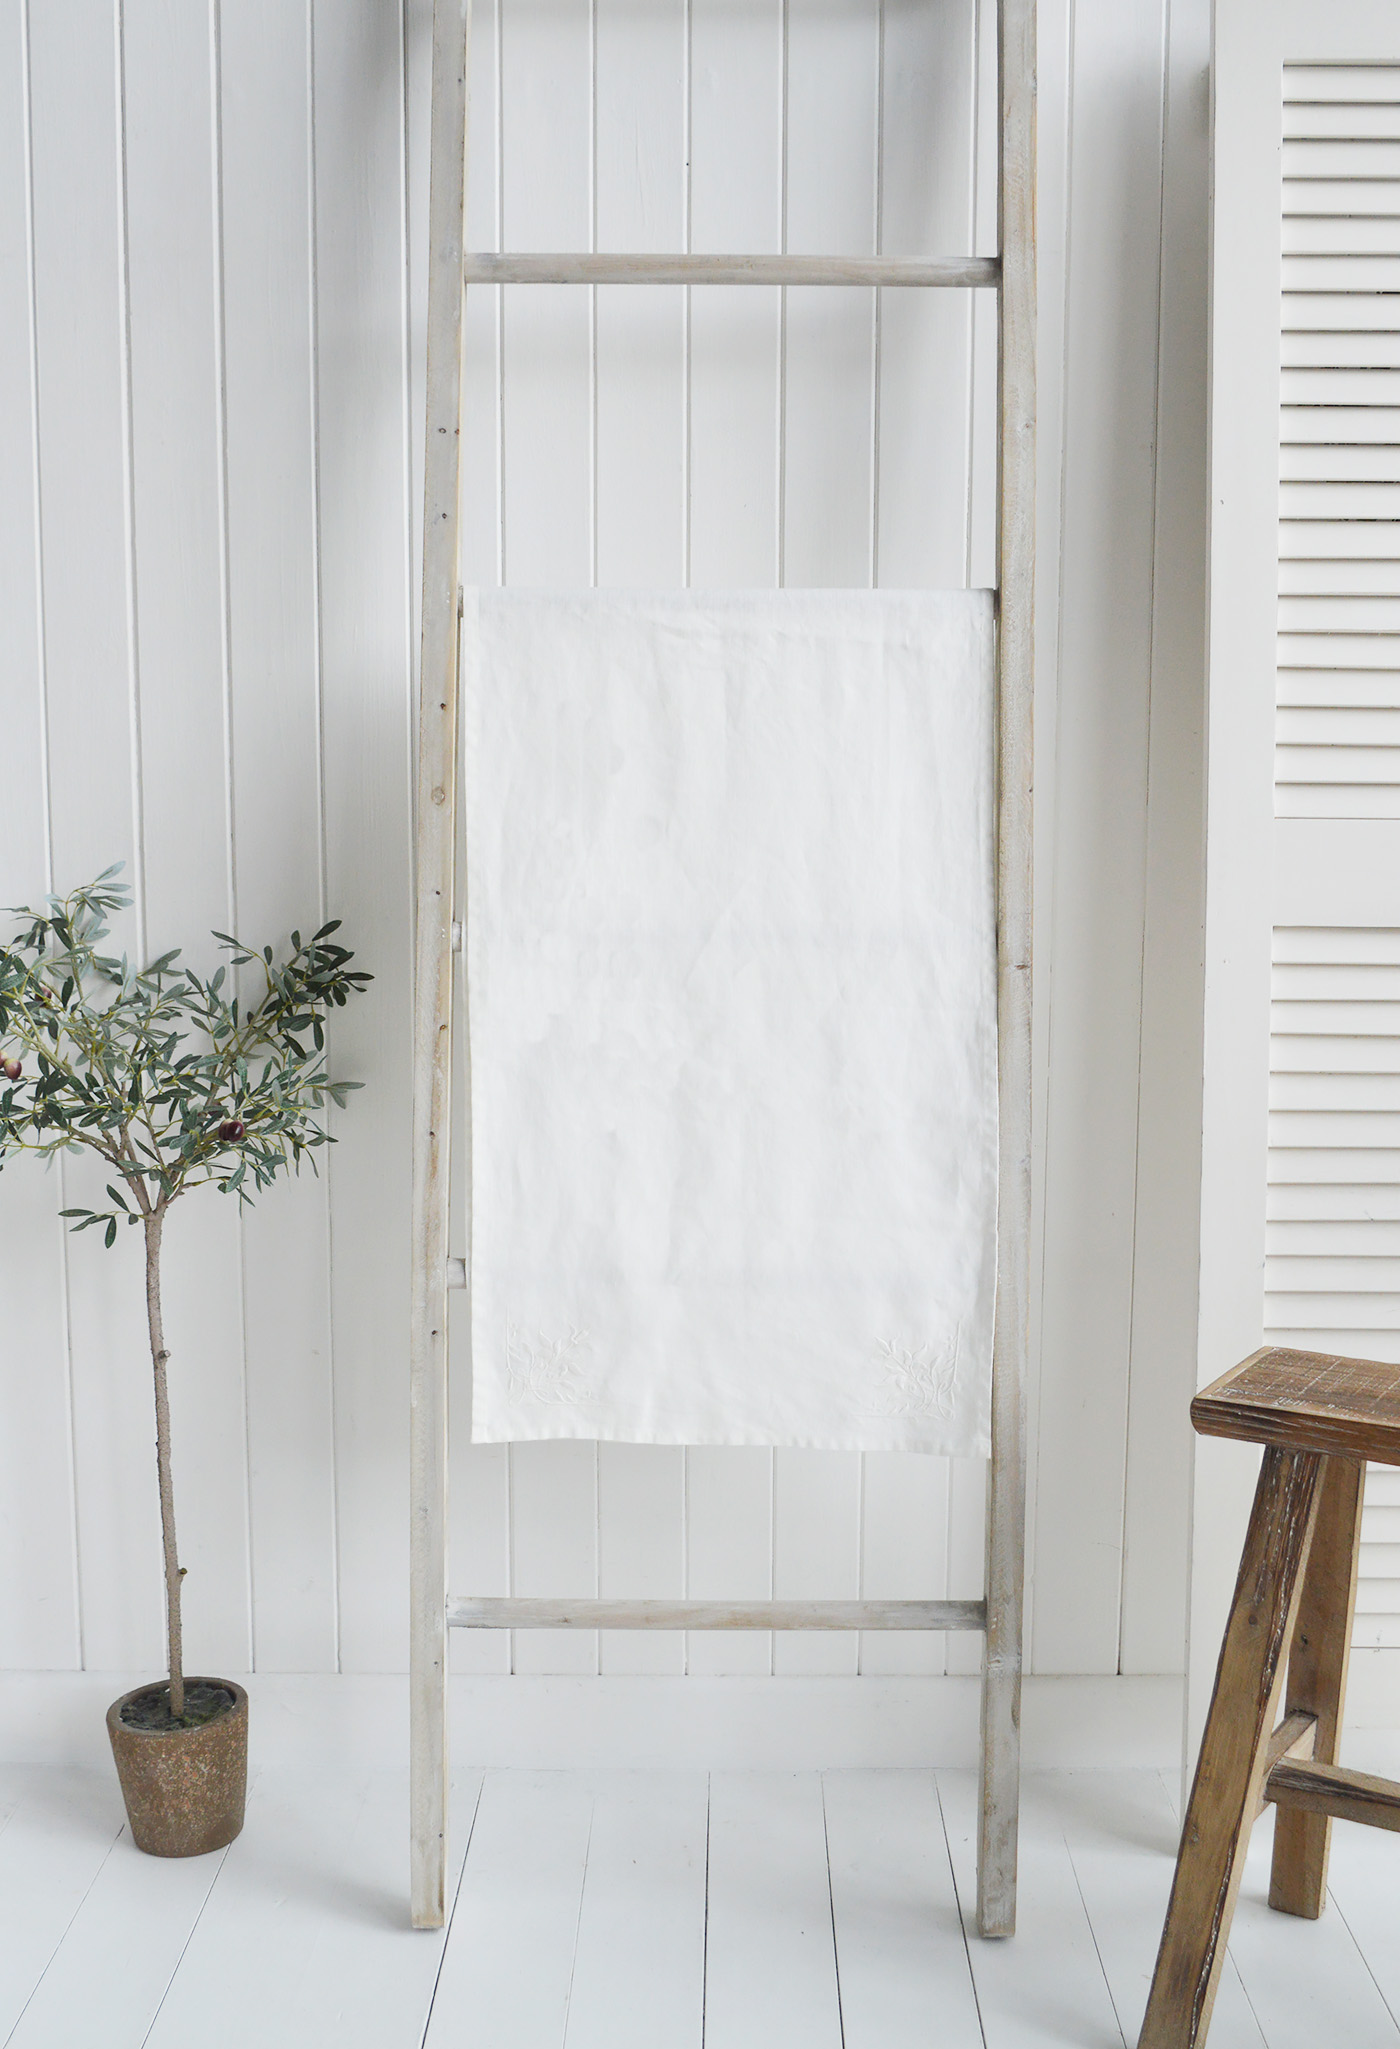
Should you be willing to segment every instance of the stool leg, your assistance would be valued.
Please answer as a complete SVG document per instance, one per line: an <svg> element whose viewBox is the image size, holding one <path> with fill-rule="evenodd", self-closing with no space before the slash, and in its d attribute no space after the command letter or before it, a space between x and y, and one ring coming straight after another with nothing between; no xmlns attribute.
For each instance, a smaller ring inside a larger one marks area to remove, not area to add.
<svg viewBox="0 0 1400 2049"><path fill-rule="evenodd" d="M1301 1711L1317 1717L1313 1757L1323 1763L1336 1763L1355 1606L1364 1464L1331 1455L1324 1460L1315 1524L1289 1653L1285 1713ZM1331 1817L1295 1808L1279 1808L1276 1817L1269 1900L1272 1908L1308 1918L1318 1918L1325 1902Z"/></svg>
<svg viewBox="0 0 1400 2049"><path fill-rule="evenodd" d="M1166 1919L1138 2049L1192 2049L1205 2040L1252 1823L1257 1812L1278 1673L1293 1618L1315 1509L1322 1458L1268 1447L1265 1451L1186 1817Z"/></svg>

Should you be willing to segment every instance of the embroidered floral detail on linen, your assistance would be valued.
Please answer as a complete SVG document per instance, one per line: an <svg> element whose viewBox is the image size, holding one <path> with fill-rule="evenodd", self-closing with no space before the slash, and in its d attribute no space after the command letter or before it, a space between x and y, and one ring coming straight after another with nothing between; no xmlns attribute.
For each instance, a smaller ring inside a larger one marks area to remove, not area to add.
<svg viewBox="0 0 1400 2049"><path fill-rule="evenodd" d="M960 1326L955 1326L949 1338L913 1346L889 1338L877 1341L884 1386L868 1413L884 1416L949 1421L953 1417L959 1358Z"/></svg>
<svg viewBox="0 0 1400 2049"><path fill-rule="evenodd" d="M507 1324L507 1359L509 1394L511 1401L530 1400L541 1403L574 1405L595 1399L598 1392L587 1377L581 1355L592 1350L592 1341L587 1329L577 1328L560 1337L550 1338L541 1333L527 1334L514 1324Z"/></svg>

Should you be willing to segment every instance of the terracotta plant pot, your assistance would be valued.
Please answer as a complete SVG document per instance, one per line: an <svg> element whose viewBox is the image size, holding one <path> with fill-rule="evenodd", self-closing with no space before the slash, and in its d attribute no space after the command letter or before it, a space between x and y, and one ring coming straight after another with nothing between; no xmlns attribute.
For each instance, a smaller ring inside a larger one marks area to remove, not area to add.
<svg viewBox="0 0 1400 2049"><path fill-rule="evenodd" d="M134 1843L144 1852L165 1857L196 1856L227 1846L243 1827L247 1768L248 1695L236 1682L195 1677L186 1681L187 1709L208 1716L196 1726L170 1726L161 1712L168 1700L168 1682L152 1683L134 1690L113 1703L107 1712L107 1725Z"/></svg>

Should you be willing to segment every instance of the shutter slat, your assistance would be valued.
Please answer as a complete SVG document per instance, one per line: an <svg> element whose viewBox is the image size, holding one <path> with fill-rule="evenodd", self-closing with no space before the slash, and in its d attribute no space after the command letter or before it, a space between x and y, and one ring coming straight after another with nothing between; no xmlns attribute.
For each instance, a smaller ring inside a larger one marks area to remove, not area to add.
<svg viewBox="0 0 1400 2049"><path fill-rule="evenodd" d="M1279 546L1280 561L1307 560L1395 560L1400 557L1400 524L1379 522L1349 524L1312 520L1288 520L1280 523Z"/></svg>
<svg viewBox="0 0 1400 2049"><path fill-rule="evenodd" d="M1272 1004L1271 1031L1276 1042L1297 1035L1309 1037L1334 1034L1330 1042L1341 1047L1377 1034L1392 1038L1400 1033L1400 1003L1377 999L1356 1001L1291 999L1275 998ZM1288 1065L1287 1057L1280 1057L1280 1066ZM1285 1046L1284 1056L1291 1050Z"/></svg>
<svg viewBox="0 0 1400 2049"><path fill-rule="evenodd" d="M1304 212L1285 211L1281 252L1287 256L1326 255L1365 255L1394 253L1396 238L1396 215L1372 213L1358 217L1338 205L1335 189L1324 185L1316 189L1331 193L1331 208ZM1396 213L1400 215L1400 181L1389 188L1396 201ZM1285 206L1288 210L1292 196L1286 189Z"/></svg>
<svg viewBox="0 0 1400 2049"><path fill-rule="evenodd" d="M1330 405L1324 400L1314 405L1290 404L1281 409L1281 443L1291 450L1301 447L1346 448L1372 444L1400 445L1400 406Z"/></svg>
<svg viewBox="0 0 1400 2049"><path fill-rule="evenodd" d="M1400 1074L1400 1040L1395 1039L1393 1030L1353 1034L1281 1031L1276 1014L1271 1020L1272 1066L1276 1075L1329 1076L1343 1075L1358 1076ZM1394 1016L1395 1006L1380 1006Z"/></svg>
<svg viewBox="0 0 1400 2049"><path fill-rule="evenodd" d="M1296 1183L1300 1186L1320 1186L1331 1183L1348 1184L1400 1179L1400 1149L1373 1149L1355 1150L1335 1146L1272 1152L1269 1164L1270 1181L1274 1184Z"/></svg>
<svg viewBox="0 0 1400 2049"><path fill-rule="evenodd" d="M1279 511L1281 518L1315 520L1382 520L1393 522L1400 518L1400 481L1388 483L1305 482L1280 484Z"/></svg>
<svg viewBox="0 0 1400 2049"><path fill-rule="evenodd" d="M1280 375L1280 402L1282 406L1355 408L1392 407L1400 403L1400 367L1376 366L1366 363L1352 366L1313 365L1284 367ZM1331 336L1313 333L1308 337L1315 345L1331 343ZM1357 344L1370 338L1353 335L1351 341ZM1384 338L1387 344L1394 338L1388 331Z"/></svg>
<svg viewBox="0 0 1400 2049"><path fill-rule="evenodd" d="M1400 1116L1400 1073L1366 1070L1340 1071L1334 1067L1310 1071L1295 1068L1291 1063L1285 1071L1274 1070L1270 1083L1270 1107L1280 1115L1350 1115L1359 1112L1380 1118L1393 1112Z"/></svg>
<svg viewBox="0 0 1400 2049"><path fill-rule="evenodd" d="M1284 140L1282 148L1283 180L1302 179L1317 180L1400 179L1400 140L1374 140L1363 137L1311 140Z"/></svg>
<svg viewBox="0 0 1400 2049"><path fill-rule="evenodd" d="M1276 785L1282 790L1293 784L1341 784L1355 789L1388 788L1400 791L1400 749L1377 746L1350 746L1336 741L1313 745L1280 744L1276 752Z"/></svg>
<svg viewBox="0 0 1400 2049"><path fill-rule="evenodd" d="M1386 1262L1400 1259L1400 1218L1380 1220L1349 1217L1328 1219L1302 1218L1269 1221L1266 1231L1266 1254L1284 1259L1366 1258ZM1364 1252L1354 1250L1360 1245Z"/></svg>
<svg viewBox="0 0 1400 2049"><path fill-rule="evenodd" d="M1389 710L1394 708L1400 695L1400 672L1383 670L1311 669L1291 666L1278 672L1278 704L1281 710L1308 708L1318 710Z"/></svg>
<svg viewBox="0 0 1400 2049"><path fill-rule="evenodd" d="M1288 784L1286 800L1277 804L1278 815L1296 819L1333 820L1351 818L1400 820L1400 791L1389 787L1363 784L1355 787L1337 782Z"/></svg>
<svg viewBox="0 0 1400 2049"><path fill-rule="evenodd" d="M1395 482L1397 467L1397 443L1385 440L1363 443L1332 439L1320 444L1283 443L1280 450L1280 481L1286 483L1334 482L1339 483ZM1388 419L1393 409L1388 408L1384 413Z"/></svg>
<svg viewBox="0 0 1400 2049"><path fill-rule="evenodd" d="M1375 1222L1380 1229L1392 1221L1400 1223L1400 1184L1364 1182L1321 1185L1271 1183L1268 1193L1267 1214L1270 1222L1299 1220L1310 1223L1341 1222L1349 1224Z"/></svg>
<svg viewBox="0 0 1400 2049"><path fill-rule="evenodd" d="M1297 310L1291 300L1285 309L1285 323L1281 339L1281 364L1286 369L1326 369L1331 370L1393 368L1400 367L1400 329L1353 331L1319 331L1310 327L1294 328L1287 317ZM1397 200L1400 201L1400 186L1396 186Z"/></svg>
<svg viewBox="0 0 1400 2049"><path fill-rule="evenodd" d="M1285 106L1343 104L1364 113L1374 104L1400 103L1400 67L1389 64L1319 64L1290 61L1283 66L1283 99Z"/></svg>

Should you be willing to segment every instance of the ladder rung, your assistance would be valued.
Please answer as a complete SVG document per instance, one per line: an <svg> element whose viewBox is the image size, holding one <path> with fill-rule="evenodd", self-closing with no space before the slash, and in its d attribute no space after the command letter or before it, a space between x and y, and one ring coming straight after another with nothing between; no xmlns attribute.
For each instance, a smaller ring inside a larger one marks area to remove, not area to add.
<svg viewBox="0 0 1400 2049"><path fill-rule="evenodd" d="M839 257L795 255L629 254L475 254L464 257L464 284L718 284L722 285L992 287L1000 282L1000 258L991 257L948 259L893 257Z"/></svg>
<svg viewBox="0 0 1400 2049"><path fill-rule="evenodd" d="M1265 1801L1400 1832L1400 1783L1330 1764L1285 1759L1273 1766L1264 1785Z"/></svg>
<svg viewBox="0 0 1400 2049"><path fill-rule="evenodd" d="M985 1625L985 1603L980 1600L928 1600L776 1601L756 1602L518 1598L448 1598L446 1619L450 1627L479 1628L743 1629L894 1630L982 1630Z"/></svg>

